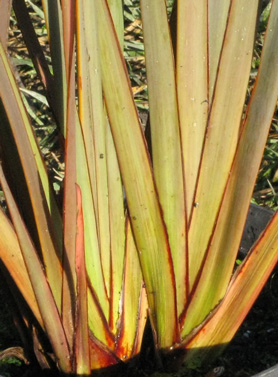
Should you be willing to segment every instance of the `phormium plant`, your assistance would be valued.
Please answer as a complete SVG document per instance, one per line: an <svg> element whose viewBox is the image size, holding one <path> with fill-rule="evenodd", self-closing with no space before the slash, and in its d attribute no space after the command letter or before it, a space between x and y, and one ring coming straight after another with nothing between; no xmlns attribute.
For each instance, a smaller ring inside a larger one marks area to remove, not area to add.
<svg viewBox="0 0 278 377"><path fill-rule="evenodd" d="M186 366L202 362L209 356L214 356L229 343L257 297L278 259L278 215L274 217L252 250L233 274L234 265L251 197L278 94L278 0L273 0L259 69L248 107L244 107L253 51L260 0L177 0L169 24L165 0L141 0L140 7L142 19L148 86L150 135L147 142L139 120L122 51L123 33L122 0L42 0L50 47L51 67L47 63L29 17L25 0L1 0L0 5L0 94L1 98L0 127L0 182L9 211L0 210L0 255L8 278L12 278L29 307L20 298L19 292L15 292L25 325L32 337L35 354L42 368L56 368L65 374L88 375L94 370L127 361L139 354L147 316L150 320L157 356L167 361L181 355ZM40 76L52 113L56 120L65 154L65 175L62 209L58 204L21 95L15 69L8 52L7 30L12 6L35 68Z"/></svg>

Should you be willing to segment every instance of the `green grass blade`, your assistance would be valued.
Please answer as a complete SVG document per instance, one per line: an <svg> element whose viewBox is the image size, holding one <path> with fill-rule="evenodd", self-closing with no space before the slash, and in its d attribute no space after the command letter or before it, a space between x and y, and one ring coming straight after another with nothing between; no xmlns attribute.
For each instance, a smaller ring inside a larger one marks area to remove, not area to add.
<svg viewBox="0 0 278 377"><path fill-rule="evenodd" d="M176 306L175 283L172 261L167 239L165 225L161 215L161 211L156 192L149 158L134 102L124 61L119 47L106 2L98 0L97 5L100 45L101 62L104 94L122 176L126 192L127 200L134 234L148 294L151 315L157 336L157 342L160 347L170 347L177 339L177 311ZM173 319L170 323L166 320L169 316Z"/></svg>
<svg viewBox="0 0 278 377"><path fill-rule="evenodd" d="M10 112L10 116L17 119L18 127L21 119L21 127L25 128L32 150L37 167L48 208L53 222L54 223L53 230L54 230L57 242L59 258L61 257L62 251L62 218L54 194L53 188L49 179L45 165L30 122L25 108L24 107L21 94L18 88L18 86L13 74L12 66L9 62L8 58L1 46L0 47L0 53L3 60L3 68L6 72L1 75L2 81L6 80L4 94L2 98L3 103L5 96L11 96L7 102L6 100L5 112ZM14 134L16 129L15 127L13 132Z"/></svg>
<svg viewBox="0 0 278 377"><path fill-rule="evenodd" d="M57 106L56 92L56 88L54 86L53 77L50 72L48 64L44 54L43 50L40 45L35 31L30 18L29 12L27 8L27 4L23 1L14 2L13 6L17 19L19 25L26 45L30 56L37 73L41 80L45 90L50 105L54 115L56 119L59 119L59 110Z"/></svg>
<svg viewBox="0 0 278 377"><path fill-rule="evenodd" d="M41 9L40 7L35 4L30 0L27 0L28 4L32 7L33 11L35 12L37 16L41 18L43 20L45 18L44 13Z"/></svg>
<svg viewBox="0 0 278 377"><path fill-rule="evenodd" d="M155 181L167 231L174 267L176 282L178 315L182 312L186 301L186 222L185 198L180 135L178 111L176 91L175 70L166 5L164 0L155 1L149 0L141 0L141 6L146 63L149 100L153 166ZM172 179L173 171L175 171L175 179Z"/></svg>

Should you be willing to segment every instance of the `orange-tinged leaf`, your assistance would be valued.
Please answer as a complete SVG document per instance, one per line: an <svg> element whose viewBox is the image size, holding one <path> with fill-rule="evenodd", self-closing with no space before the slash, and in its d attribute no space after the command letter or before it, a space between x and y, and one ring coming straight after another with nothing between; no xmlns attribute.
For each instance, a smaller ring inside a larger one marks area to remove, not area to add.
<svg viewBox="0 0 278 377"><path fill-rule="evenodd" d="M0 259L2 260L14 281L22 294L39 323L42 327L44 326L42 320L41 316L30 280L21 252L21 251L16 234L11 224L1 209L0 211L0 227L1 231L0 244Z"/></svg>
<svg viewBox="0 0 278 377"><path fill-rule="evenodd" d="M63 269L63 293L62 297L63 317L62 315L63 323L70 347L72 350L73 343L75 315L74 308L75 304L76 284L75 255L76 245L76 220L75 216L76 212L76 163L76 122L75 95L75 80L74 59L71 63L72 67L67 87L68 89L68 96L66 126L65 164L64 197L63 209L64 221L64 246Z"/></svg>
<svg viewBox="0 0 278 377"><path fill-rule="evenodd" d="M90 354L89 339L88 316L87 286L87 275L85 261L84 231L82 204L82 195L79 186L76 186L77 202L77 222L76 231L77 229L76 238L76 274L77 278L76 313L76 325L74 343L75 341L75 348L76 370L77 374L83 375L90 374Z"/></svg>
<svg viewBox="0 0 278 377"><path fill-rule="evenodd" d="M89 328L91 332L94 336L96 338L110 349L113 350L115 346L115 340L114 336L111 332L106 318L105 317L99 302L95 293L91 285L88 284L89 289L88 292L88 320Z"/></svg>
<svg viewBox="0 0 278 377"><path fill-rule="evenodd" d="M124 60L112 25L106 1L97 0L97 5L99 32L99 38L104 95L124 185L134 234L148 294L150 310L155 330L157 334L157 342L160 347L168 347L178 340L175 283L172 260L168 244L166 230L156 192L149 158L144 138L136 110ZM166 321L169 317L173 318L171 322Z"/></svg>
<svg viewBox="0 0 278 377"><path fill-rule="evenodd" d="M90 338L90 345L91 365L91 369L98 369L110 367L114 365L119 363L120 361L111 351L100 342L91 335Z"/></svg>
<svg viewBox="0 0 278 377"><path fill-rule="evenodd" d="M178 314L182 313L186 300L186 269L187 265L186 256L186 218L184 181L182 165L182 158L177 100L176 91L175 70L166 5L165 0L141 0L141 7L148 87L152 149L152 158L155 181L166 227L173 261L177 295L177 304ZM171 178L175 170L175 179Z"/></svg>
<svg viewBox="0 0 278 377"><path fill-rule="evenodd" d="M260 292L278 261L278 234L277 230L278 224L278 214L276 213L269 225L262 235L260 239L244 261L240 266L229 286L227 293L219 305L200 328L196 330L190 340L185 342L186 347L189 351L187 355L187 362L196 355L204 357L209 351L209 347L219 345L224 346L229 343L243 321L251 307L254 303Z"/></svg>
<svg viewBox="0 0 278 377"><path fill-rule="evenodd" d="M130 222L127 220L126 232L127 236L126 241L125 266L124 271L124 277L120 307L119 331L117 335L116 351L116 355L124 361L136 355L136 352L140 346L142 339L147 316L147 302L145 290L143 287L142 273L141 271L135 243L132 234Z"/></svg>
<svg viewBox="0 0 278 377"><path fill-rule="evenodd" d="M190 290L192 290L197 276L202 265L220 206L227 180L229 176L237 144L241 120L251 63L258 6L258 0L246 0L244 8L240 0L232 1L227 28L219 65L212 105L207 128L204 148L194 202L192 217L190 224L188 239L189 245L189 276Z"/></svg>
<svg viewBox="0 0 278 377"><path fill-rule="evenodd" d="M132 354L136 356L137 355L141 352L141 347L143 339L144 331L146 325L146 321L148 317L146 312L147 304L148 306L147 293L145 287L145 285L143 285L141 291L141 293L139 303L139 310L137 314L137 332L133 348L133 352Z"/></svg>
<svg viewBox="0 0 278 377"><path fill-rule="evenodd" d="M15 202L13 198L5 178L1 163L0 165L0 181L8 206L19 242L24 260L29 276L43 321L44 327L57 358L57 361L61 370L66 373L70 373L72 370L68 345L65 333L61 321L58 309L56 305L54 297L50 287L42 265L35 249L23 222Z"/></svg>
<svg viewBox="0 0 278 377"><path fill-rule="evenodd" d="M54 223L49 212L52 205L55 206L55 200L47 175L38 146L37 146L29 120L26 111L22 102L18 87L14 78L12 72L7 56L0 40L0 73L1 77L0 84L0 93L7 116L9 120L14 139L17 146L30 196L38 233L47 276L59 310L61 303L61 286L62 282L61 263L61 252L60 245L55 238ZM61 224L58 217L57 227ZM58 211L54 213L58 216Z"/></svg>

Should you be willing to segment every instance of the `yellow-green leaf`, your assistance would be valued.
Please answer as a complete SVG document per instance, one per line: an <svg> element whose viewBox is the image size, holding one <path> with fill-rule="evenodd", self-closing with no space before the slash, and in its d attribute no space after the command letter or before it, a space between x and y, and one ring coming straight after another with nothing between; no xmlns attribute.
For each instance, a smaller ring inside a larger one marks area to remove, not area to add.
<svg viewBox="0 0 278 377"><path fill-rule="evenodd" d="M184 180L182 168L182 158L178 111L176 91L175 70L167 13L166 5L164 0L141 0L141 6L146 62L149 100L153 166L155 181L166 227L173 261L176 285L178 314L182 313L186 300L186 218ZM175 170L175 179L171 178Z"/></svg>
<svg viewBox="0 0 278 377"><path fill-rule="evenodd" d="M181 137L182 143L182 151L186 190L186 207L188 220L192 209L194 195L203 145L207 119L209 103L208 94L208 63L207 52L208 48L207 27L207 6L206 2L197 0L190 1L178 0L177 36L176 75Z"/></svg>
<svg viewBox="0 0 278 377"><path fill-rule="evenodd" d="M210 245L198 286L196 287L189 307L186 316L193 319L195 325L201 322L224 295L232 273L234 263L239 247L243 229L262 156L273 114L276 106L278 94L278 42L276 36L278 32L278 16L277 5L273 5L268 27L259 71L247 112L234 161L215 227L214 234L210 241Z"/></svg>
<svg viewBox="0 0 278 377"><path fill-rule="evenodd" d="M178 339L177 326L177 313L174 274L171 255L168 244L166 230L156 192L148 153L135 106L124 60L111 22L107 4L101 0L97 0L97 5L99 32L99 40L104 94L108 113L124 185L134 234L148 294L149 303L151 316L157 336L156 342L162 347L169 347ZM166 320L169 316L173 319L170 323Z"/></svg>
<svg viewBox="0 0 278 377"><path fill-rule="evenodd" d="M192 290L203 261L213 230L231 167L237 145L246 91L249 77L253 48L258 6L258 0L247 0L243 8L241 0L234 0L231 6L226 33L219 64L214 94L205 138L205 142L191 220L189 227L189 276L190 290Z"/></svg>

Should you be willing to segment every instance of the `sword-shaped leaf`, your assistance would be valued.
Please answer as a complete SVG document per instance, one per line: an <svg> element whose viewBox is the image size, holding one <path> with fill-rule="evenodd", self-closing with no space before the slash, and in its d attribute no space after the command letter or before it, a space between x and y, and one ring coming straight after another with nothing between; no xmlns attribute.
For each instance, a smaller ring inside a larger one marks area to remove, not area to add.
<svg viewBox="0 0 278 377"><path fill-rule="evenodd" d="M63 27L63 22L61 6L61 2L58 0L42 0L43 9L44 11L50 46L50 51L53 70L54 88L56 92L54 96L57 101L58 119L58 125L64 137L66 132L67 90L67 78L65 62L65 52L63 34L64 34Z"/></svg>
<svg viewBox="0 0 278 377"><path fill-rule="evenodd" d="M39 323L42 327L44 326L34 293L24 261L18 241L16 234L11 224L1 209L0 211L0 227L1 231L0 244L0 258L4 263L11 276L25 299Z"/></svg>
<svg viewBox="0 0 278 377"><path fill-rule="evenodd" d="M3 46L5 46L7 45L7 41L9 25L11 8L12 4L12 0L0 0L0 12L1 16L0 33L0 39L2 42Z"/></svg>
<svg viewBox="0 0 278 377"><path fill-rule="evenodd" d="M205 139L204 148L196 191L195 202L191 219L188 238L189 246L189 270L190 290L192 290L204 259L220 206L227 180L229 175L237 144L247 86L249 77L253 48L258 6L258 0L247 0L243 8L241 0L234 0L231 5L226 32L221 54L209 119Z"/></svg>
<svg viewBox="0 0 278 377"><path fill-rule="evenodd" d="M278 91L278 3L273 3L259 70L254 88L246 114L242 131L229 179L223 199L208 252L198 286L194 289L192 300L186 314L186 328L184 333L201 322L216 304L221 300L224 295L232 273L234 263L240 243L242 232L247 215L252 194L273 114L277 103Z"/></svg>
<svg viewBox="0 0 278 377"><path fill-rule="evenodd" d="M96 216L96 222L101 261L107 295L110 296L110 281L111 265L110 244L109 203L107 175L107 165L106 134L107 130L102 93L101 78L101 73L99 55L94 53L98 48L97 22L96 3L89 1L77 1L77 21L77 33L78 73L79 115L83 133L91 187L93 193L94 209Z"/></svg>
<svg viewBox="0 0 278 377"><path fill-rule="evenodd" d="M152 149L152 158L155 181L166 227L173 261L177 295L177 304L178 314L182 313L186 300L186 273L187 263L186 258L187 254L186 247L186 218L184 180L182 166L182 158L178 111L176 91L175 70L166 5L164 0L153 1L149 0L141 0L141 7L146 61L150 114L150 118ZM171 178L175 170L175 179Z"/></svg>
<svg viewBox="0 0 278 377"><path fill-rule="evenodd" d="M38 146L35 139L26 111L22 102L18 87L14 78L8 59L0 41L0 73L1 77L0 84L0 94L8 117L12 132L18 151L25 177L31 201L43 256L46 273L58 307L60 311L61 299L61 286L62 282L61 265L61 251L60 244L55 239L54 224L52 220L50 212L52 207L56 205L55 199L53 193ZM54 210L57 222L57 226L61 225L58 215L59 211Z"/></svg>
<svg viewBox="0 0 278 377"><path fill-rule="evenodd" d="M217 352L221 352L225 346L229 343L242 323L255 301L278 261L278 234L277 230L278 224L278 213L272 219L267 229L262 233L261 237L255 246L250 252L246 259L239 267L229 286L227 293L217 308L213 311L204 324L195 330L190 340L185 342L188 350L186 361L188 364L195 356L200 357L204 360L206 357L211 356L212 347L217 346Z"/></svg>
<svg viewBox="0 0 278 377"><path fill-rule="evenodd" d="M56 356L58 364L61 370L66 373L70 373L72 369L71 365L69 349L66 337L55 300L43 267L23 222L6 180L4 174L1 163L0 166L0 180L1 186L4 192L13 223L19 242L24 260L40 311L43 321L44 326Z"/></svg>
<svg viewBox="0 0 278 377"><path fill-rule="evenodd" d="M166 229L163 219L152 174L151 166L142 131L134 103L126 68L111 20L106 1L97 0L97 5L99 32L99 40L104 94L108 113L126 194L131 221L148 294L149 305L152 319L157 336L156 340L160 347L168 347L178 340L177 325L177 315L174 272L167 237ZM170 323L166 320L170 315L172 319Z"/></svg>
<svg viewBox="0 0 278 377"><path fill-rule="evenodd" d="M77 374L86 375L90 375L90 352L89 339L88 316L87 284L87 277L85 261L84 231L82 204L82 197L80 189L77 185L76 187L77 197L77 222L76 231L77 229L76 238L76 276L77 286L76 293L77 291L76 300L76 324L74 341L75 345L75 350L76 370Z"/></svg>
<svg viewBox="0 0 278 377"><path fill-rule="evenodd" d="M117 334L116 355L124 361L136 355L141 344L147 316L147 301L145 289L143 287L142 273L140 267L138 255L131 228L130 221L127 219L126 232L126 240L125 261L122 294L120 308L119 333Z"/></svg>
<svg viewBox="0 0 278 377"><path fill-rule="evenodd" d="M227 25L227 19L229 15L229 11L231 6L231 0L224 0L220 1L216 0L208 0L208 43L209 51L208 49L209 57L209 85L208 90L209 98L209 103L211 106L217 75L217 71L219 64L219 60L221 55L221 51Z"/></svg>
<svg viewBox="0 0 278 377"><path fill-rule="evenodd" d="M191 1L178 0L178 4L176 68L176 76L180 124L182 147L183 164L186 188L186 202L187 218L189 219L192 210L196 184L199 168L207 120L209 103L208 94L208 60L207 53L208 49L207 10L207 2L195 0Z"/></svg>

